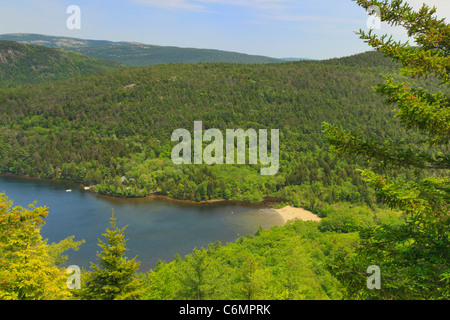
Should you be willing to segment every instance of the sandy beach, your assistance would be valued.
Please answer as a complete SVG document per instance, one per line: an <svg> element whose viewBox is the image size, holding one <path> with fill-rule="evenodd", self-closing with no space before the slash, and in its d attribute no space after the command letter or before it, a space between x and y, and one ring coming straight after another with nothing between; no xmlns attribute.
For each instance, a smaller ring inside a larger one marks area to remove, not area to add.
<svg viewBox="0 0 450 320"><path fill-rule="evenodd" d="M322 219L315 214L302 208L298 208L290 206L287 206L280 209L271 209L276 212L283 218L284 222L285 223L290 220L295 220L297 219L305 221L316 221L318 222Z"/></svg>

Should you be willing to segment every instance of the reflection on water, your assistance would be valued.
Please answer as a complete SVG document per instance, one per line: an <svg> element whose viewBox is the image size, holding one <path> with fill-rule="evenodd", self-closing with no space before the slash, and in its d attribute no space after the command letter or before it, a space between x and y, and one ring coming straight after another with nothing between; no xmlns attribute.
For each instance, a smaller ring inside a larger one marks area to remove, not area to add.
<svg viewBox="0 0 450 320"><path fill-rule="evenodd" d="M33 179L11 176L0 176L0 193L4 192L15 205L27 206L35 200L37 206L48 206L49 214L41 233L50 243L59 241L74 234L76 240L84 239L86 241L77 252L70 250L65 253L69 256L68 263L88 268L91 262L96 263L96 252L101 249L97 245L99 237L104 240L102 235L108 227L113 209L117 227L121 228L126 226L125 233L127 251L126 255L129 259L137 256L137 260L141 262L141 271L145 271L155 266L158 259L170 261L177 252L182 256L191 252L193 248L207 245L218 240L223 244L234 241L240 236L255 232L260 224L264 229L282 223L282 217L270 210L261 210L261 205L229 202L221 202L206 204L199 204L168 200L163 198L141 199L124 199L102 196L85 190L77 184L69 182ZM70 188L72 192L65 192Z"/></svg>

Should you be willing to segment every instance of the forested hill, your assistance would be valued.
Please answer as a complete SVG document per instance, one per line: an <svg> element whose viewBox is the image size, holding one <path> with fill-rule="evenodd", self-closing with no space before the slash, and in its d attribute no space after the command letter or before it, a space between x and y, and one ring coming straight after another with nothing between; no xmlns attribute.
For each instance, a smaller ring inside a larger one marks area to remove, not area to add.
<svg viewBox="0 0 450 320"><path fill-rule="evenodd" d="M142 196L157 192L176 198L197 200L224 199L260 200L267 195L277 196L289 199L295 204L312 208L319 203L372 201L371 195L352 166L328 151L322 132L321 122L338 123L364 135L389 141L408 140L408 136L397 124L390 109L371 88L375 84L383 81L382 73L391 74L397 71L394 65L377 53L372 52L333 61L304 61L275 64L250 65L218 63L180 64L133 68L46 83L25 88L3 89L0 93L0 172L75 180L95 187L98 192L122 196ZM203 120L203 128L234 129L280 129L280 170L275 176L260 176L259 165L197 165L175 166L170 159L171 150L176 143L171 141L171 134L175 129L184 128L192 132L195 120ZM429 79L424 85L434 86L433 80ZM374 57L380 60L379 64L372 64Z"/></svg>
<svg viewBox="0 0 450 320"><path fill-rule="evenodd" d="M73 50L90 56L102 59L114 60L132 66L146 66L158 64L173 63L223 62L232 63L274 63L283 62L283 60L257 55L251 55L235 52L219 50L191 48L185 48L170 46L149 45L140 43L128 42L117 42L102 40L93 40L65 37L59 37L36 34L5 34L0 36L0 40L8 40L22 43Z"/></svg>
<svg viewBox="0 0 450 320"><path fill-rule="evenodd" d="M67 49L71 50L71 49L84 47L107 46L117 46L126 45L141 44L139 43L121 41L123 42L116 42L104 40L98 40L84 39L68 37L63 37L44 35L40 34L22 33L13 33L11 34L4 34L0 35L0 40L11 41L18 42L26 44L38 45L48 47Z"/></svg>
<svg viewBox="0 0 450 320"><path fill-rule="evenodd" d="M84 75L101 72L111 71L127 67L120 63L113 61L102 60L67 50L30 45L9 41L0 41L0 87L9 87L24 84L40 83L53 80L61 80L80 75Z"/></svg>
<svg viewBox="0 0 450 320"><path fill-rule="evenodd" d="M321 61L321 64L324 64L338 66L346 66L358 68L361 68L366 71L369 69L373 69L375 72L380 71L384 72L389 71L389 73L395 73L400 68L400 64L393 61L389 59L384 56L379 52L375 51L369 51L362 54L357 54L345 57L339 58L335 58Z"/></svg>
<svg viewBox="0 0 450 320"><path fill-rule="evenodd" d="M241 53L210 49L184 48L167 46L137 45L130 45L128 46L107 46L85 47L73 49L78 52L95 57L105 59L116 60L131 66L145 66L169 63L188 63L211 62L242 63L247 64L275 63L284 62L281 60L263 56L245 54Z"/></svg>

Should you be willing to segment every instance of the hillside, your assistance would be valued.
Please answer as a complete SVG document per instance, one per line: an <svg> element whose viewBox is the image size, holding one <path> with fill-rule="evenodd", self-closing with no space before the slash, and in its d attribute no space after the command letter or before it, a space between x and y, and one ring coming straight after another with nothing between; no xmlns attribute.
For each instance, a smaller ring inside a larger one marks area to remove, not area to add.
<svg viewBox="0 0 450 320"><path fill-rule="evenodd" d="M169 63L188 63L211 62L244 63L244 64L263 63L275 63L282 62L282 60L261 56L249 55L240 53L208 49L185 48L162 46L140 45L130 45L126 46L105 46L76 48L75 51L98 58L116 60L131 66L145 66Z"/></svg>
<svg viewBox="0 0 450 320"><path fill-rule="evenodd" d="M128 42L116 42L104 40L95 40L65 37L50 36L46 35L25 33L18 33L14 34L4 34L0 35L0 40L11 41L23 43L27 44L38 45L48 47L68 49L70 50L76 48L84 47L105 46L112 46L129 45L138 44L140 43Z"/></svg>
<svg viewBox="0 0 450 320"><path fill-rule="evenodd" d="M0 35L0 40L6 40L24 43L73 50L94 57L102 59L114 60L132 66L145 66L168 63L187 63L210 62L247 63L274 63L283 62L283 60L262 56L250 55L234 52L208 49L186 48L167 46L148 45L144 44L129 42L116 42L101 40L89 40L65 37L57 37L35 34L8 34L4 35Z"/></svg>
<svg viewBox="0 0 450 320"><path fill-rule="evenodd" d="M40 83L48 81L61 80L76 76L116 70L126 66L122 64L114 61L109 61L103 60L66 50L25 44L9 41L0 41L0 87L9 87L24 84L31 84Z"/></svg>
<svg viewBox="0 0 450 320"><path fill-rule="evenodd" d="M373 67L365 60L374 58L377 53L368 53L332 61L304 61L279 64L250 65L217 63L211 64L181 64L134 68L76 78L19 89L0 90L0 172L79 181L87 185L95 185L98 192L120 196L144 196L155 192L179 199L203 200L220 199L262 200L265 195L286 198L294 204L317 209L321 204L343 201L372 203L371 191L366 188L354 167L329 152L322 133L322 122L340 123L344 127L371 137L385 139L389 141L407 140L411 137L400 129L389 108L383 105L380 97L371 88L371 84L383 81L381 74L396 73L396 67L385 58L379 60L385 62ZM193 122L203 120L203 128L234 129L280 129L280 170L275 176L260 176L260 165L217 165L175 166L170 159L171 149L177 144L171 141L171 133L180 127L193 131ZM424 85L435 85L430 78Z"/></svg>

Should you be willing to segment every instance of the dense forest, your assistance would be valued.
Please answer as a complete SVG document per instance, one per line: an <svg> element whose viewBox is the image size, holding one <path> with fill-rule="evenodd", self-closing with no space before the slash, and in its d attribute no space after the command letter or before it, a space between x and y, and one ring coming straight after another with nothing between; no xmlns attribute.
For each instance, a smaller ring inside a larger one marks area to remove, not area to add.
<svg viewBox="0 0 450 320"><path fill-rule="evenodd" d="M448 146L450 134L448 101L450 80L448 50L450 27L434 17L435 10L424 6L419 14L400 2L357 1L360 6L379 5L387 14L382 18L390 24L402 24L416 39L418 47L406 46L386 38L360 32L360 37L377 50L348 57L323 61L299 61L271 64L203 63L191 64L168 64L145 67L135 67L81 76L68 70L68 79L9 88L5 83L0 91L0 173L72 180L92 187L97 192L120 197L141 197L156 193L179 199L198 201L220 199L260 201L267 197L312 210L322 218L320 222L295 221L241 237L233 243L212 243L205 248L196 248L183 258L177 253L171 261L160 261L153 270L139 274L139 259L125 257L126 227L117 229L114 217L99 243L100 250L90 269L81 271L81 286L75 280L67 285L67 276L62 266L68 258L62 253L84 244L71 237L50 245L39 233L49 211L44 207L15 207L7 195L0 195L0 299L418 299L450 299L449 242L448 238L450 191ZM261 164L175 165L169 156L176 142L170 140L172 132L180 127L192 131L194 121L202 121L204 129L280 129L280 166L277 175L260 175ZM382 267L382 290L369 290L370 265Z"/></svg>
<svg viewBox="0 0 450 320"><path fill-rule="evenodd" d="M20 85L24 85L40 83L65 79L80 75L84 75L111 71L127 67L119 62L99 59L67 50L52 48L47 48L40 46L22 44L10 41L0 41L0 87L12 87Z"/></svg>
<svg viewBox="0 0 450 320"><path fill-rule="evenodd" d="M127 258L125 241L128 237L126 227L117 228L115 217L111 217L111 225L99 239L99 253L93 258L90 269L81 269L81 280L78 289L71 289L66 286L67 277L63 267L66 263L68 249L78 249L85 241L75 241L73 236L56 243L49 244L38 235L48 213L47 208L30 208L14 207L11 200L0 194L0 252L6 258L0 262L0 299L84 299L95 300L108 299L179 300L205 300L228 299L251 300L259 299L280 300L345 299L349 297L346 289L335 275L333 268L336 262L354 256L354 250L359 241L357 230L361 227L373 227L381 224L404 225L404 219L400 212L378 208L373 210L365 206L350 207L346 204L335 205L328 210L328 217L319 222L290 221L286 226L276 226L266 230L260 228L253 234L248 234L239 238L233 243L214 242L203 248L196 248L186 256L175 255L172 261L159 261L156 267L146 272L139 272L139 257ZM364 291L366 278L362 276L354 286ZM25 246L20 255L16 255L17 246L21 247L25 243L32 245ZM374 292L372 298L378 297Z"/></svg>
<svg viewBox="0 0 450 320"><path fill-rule="evenodd" d="M97 192L118 196L144 196L157 193L180 199L195 200L228 199L260 201L266 196L278 197L312 209L322 204L343 201L373 203L373 197L352 165L329 151L323 137L321 123L325 121L342 123L345 128L355 128L363 134L391 141L407 141L411 137L397 125L391 112L382 106L382 101L369 86L382 80L381 73L397 73L397 66L377 52L369 52L357 56L328 61L305 61L276 64L252 65L214 63L204 64L161 65L141 68L133 68L20 88L4 89L0 91L1 132L0 141L1 146L0 171L6 173L73 180L94 187ZM227 129L280 129L280 170L275 176L260 176L259 165L174 165L169 157L175 144L171 139L171 133L179 127L192 131L195 120L203 121L203 129L218 128L223 132ZM425 84L432 86L437 84L431 79Z"/></svg>
<svg viewBox="0 0 450 320"><path fill-rule="evenodd" d="M36 45L53 48L59 48L71 50L76 48L85 47L108 46L119 46L123 45L127 46L135 44L139 44L138 43L122 41L117 42L113 41L103 40L96 40L76 38L69 37L55 36L45 35L41 34L27 33L12 33L8 34L4 34L0 35L0 40L11 41L26 44Z"/></svg>
<svg viewBox="0 0 450 320"><path fill-rule="evenodd" d="M119 61L131 66L147 66L159 64L178 63L220 62L253 64L260 63L272 63L283 62L282 60L263 56L251 55L227 51L208 49L186 48L164 46L140 45L132 45L128 46L122 46L86 47L74 49L76 51L94 57Z"/></svg>
<svg viewBox="0 0 450 320"><path fill-rule="evenodd" d="M0 40L5 40L14 41L26 44L33 44L47 47L68 49L93 57L101 59L113 60L131 66L148 66L157 64L180 63L219 62L252 64L255 63L272 63L283 62L283 60L264 56L252 55L235 52L209 49L187 48L169 46L149 45L140 43L126 42L116 42L101 40L88 40L76 38L64 37L58 37L36 34L5 34L0 36Z"/></svg>

